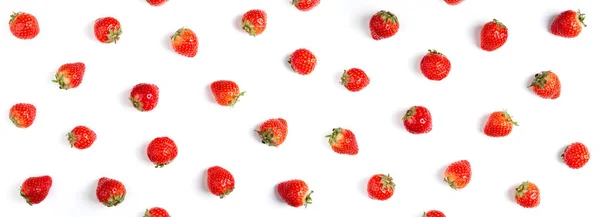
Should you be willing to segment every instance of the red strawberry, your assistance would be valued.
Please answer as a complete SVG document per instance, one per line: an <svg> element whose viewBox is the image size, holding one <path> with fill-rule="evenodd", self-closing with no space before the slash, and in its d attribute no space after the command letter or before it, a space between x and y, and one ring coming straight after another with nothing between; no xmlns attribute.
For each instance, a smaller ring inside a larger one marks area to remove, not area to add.
<svg viewBox="0 0 600 217"><path fill-rule="evenodd" d="M554 72L550 71L542 71L544 72L538 73L534 76L533 80L529 86L531 87L535 94L543 98L548 99L556 99L560 96L561 92L561 85L560 81L558 77Z"/></svg>
<svg viewBox="0 0 600 217"><path fill-rule="evenodd" d="M360 69L356 68L350 68L352 69L345 70L341 78L341 84L347 89L352 92L357 92L361 90L366 87L370 83L370 79L364 71Z"/></svg>
<svg viewBox="0 0 600 217"><path fill-rule="evenodd" d="M444 216L443 212L436 210L431 210L427 212L424 212L422 217L445 217L445 214Z"/></svg>
<svg viewBox="0 0 600 217"><path fill-rule="evenodd" d="M538 188L535 184L528 181L521 183L516 189L515 196L515 198L516 202L521 206L525 208L532 208L537 207L540 203L540 192Z"/></svg>
<svg viewBox="0 0 600 217"><path fill-rule="evenodd" d="M212 166L207 171L207 182L208 188L213 195L219 196L222 200L226 196L230 194L235 188L235 181L233 175L227 170L219 166Z"/></svg>
<svg viewBox="0 0 600 217"><path fill-rule="evenodd" d="M119 21L112 17L103 17L99 18L95 21L94 28L94 33L97 40L103 43L115 43L119 40L122 33L121 25Z"/></svg>
<svg viewBox="0 0 600 217"><path fill-rule="evenodd" d="M158 6L162 5L167 2L169 1L167 0L147 0L148 3L152 6Z"/></svg>
<svg viewBox="0 0 600 217"><path fill-rule="evenodd" d="M451 64L449 60L446 56L439 52L435 50L429 50L427 54L423 57L420 63L420 68L424 76L430 80L439 81L447 77L450 72L451 68Z"/></svg>
<svg viewBox="0 0 600 217"><path fill-rule="evenodd" d="M513 121L512 117L508 114L506 110L502 111L497 111L492 113L489 117L484 127L484 131L485 135L492 137L502 137L506 136L510 134L514 125L519 126L517 122Z"/></svg>
<svg viewBox="0 0 600 217"><path fill-rule="evenodd" d="M178 149L174 141L168 137L157 137L151 141L147 147L147 154L150 161L155 164L155 168L161 168L170 163L175 159L178 153Z"/></svg>
<svg viewBox="0 0 600 217"><path fill-rule="evenodd" d="M389 38L393 36L398 32L399 28L399 23L398 19L396 15L388 11L382 10L373 15L370 20L369 26L371 35L374 40L379 40Z"/></svg>
<svg viewBox="0 0 600 217"><path fill-rule="evenodd" d="M26 179L21 185L20 194L26 201L30 205L38 204L45 200L52 186L52 178L47 175L42 176L32 177Z"/></svg>
<svg viewBox="0 0 600 217"><path fill-rule="evenodd" d="M76 127L72 129L72 131L67 134L68 140L72 148L73 147L74 147L78 149L86 149L90 147L94 142L95 141L97 136L95 132L89 128L85 126L76 126Z"/></svg>
<svg viewBox="0 0 600 217"><path fill-rule="evenodd" d="M25 103L19 103L12 106L9 112L9 117L10 119L16 127L21 128L26 128L30 127L33 123L36 117L36 114L37 110L35 106L31 104Z"/></svg>
<svg viewBox="0 0 600 217"><path fill-rule="evenodd" d="M14 11L9 22L9 27L12 34L17 38L26 40L35 38L39 34L40 30L39 24L35 16L24 12L20 12L14 13Z"/></svg>
<svg viewBox="0 0 600 217"><path fill-rule="evenodd" d="M129 99L133 106L138 110L144 112L152 111L156 107L158 103L159 97L159 89L156 85L152 84L144 83L139 83L133 87L130 93L130 97Z"/></svg>
<svg viewBox="0 0 600 217"><path fill-rule="evenodd" d="M308 11L319 5L320 1L321 0L293 0L292 3L295 7L301 11Z"/></svg>
<svg viewBox="0 0 600 217"><path fill-rule="evenodd" d="M80 62L74 63L67 63L62 65L58 70L55 76L55 80L51 81L59 84L59 88L66 90L77 87L81 84L84 74L86 68L84 63Z"/></svg>
<svg viewBox="0 0 600 217"><path fill-rule="evenodd" d="M99 202L103 204L107 207L112 207L116 206L120 204L124 201L126 194L126 189L124 185L119 181L111 178L104 177L99 179L97 186L96 193L97 198Z"/></svg>
<svg viewBox="0 0 600 217"><path fill-rule="evenodd" d="M169 213L163 208L158 207L154 207L150 209L146 209L146 211L143 217L170 217Z"/></svg>
<svg viewBox="0 0 600 217"><path fill-rule="evenodd" d="M290 206L295 207L305 206L305 208L310 204L312 204L312 200L311 195L314 191L309 191L308 185L302 180L296 179L292 179L294 180L290 180L282 182L277 185L277 191L280 197L284 202Z"/></svg>
<svg viewBox="0 0 600 217"><path fill-rule="evenodd" d="M218 80L211 83L210 88L215 100L219 105L224 106L228 106L233 107L239 101L239 97L243 96L246 92L241 92L238 86L235 82L228 80Z"/></svg>
<svg viewBox="0 0 600 217"><path fill-rule="evenodd" d="M260 125L258 130L255 130L260 137L262 143L271 146L279 147L285 140L288 134L288 130L287 121L281 118L274 118L267 120Z"/></svg>
<svg viewBox="0 0 600 217"><path fill-rule="evenodd" d="M461 160L452 163L447 167L444 173L444 181L452 188L456 190L462 189L468 185L471 179L472 172L470 163L466 160Z"/></svg>
<svg viewBox="0 0 600 217"><path fill-rule="evenodd" d="M560 13L553 21L550 27L551 33L557 36L568 38L574 38L578 36L581 32L583 28L588 26L584 23L585 15L580 12L576 12L572 10L567 10Z"/></svg>
<svg viewBox="0 0 600 217"><path fill-rule="evenodd" d="M380 174L376 174L371 177L368 183L367 190L368 194L371 199L384 201L392 197L394 193L395 189L395 184L392 178L388 173L388 175Z"/></svg>
<svg viewBox="0 0 600 217"><path fill-rule="evenodd" d="M199 45L198 39L195 33L191 29L183 27L177 30L171 37L171 43L172 47L176 53L186 57L191 57L189 58L195 57L198 51Z"/></svg>
<svg viewBox="0 0 600 217"><path fill-rule="evenodd" d="M334 128L332 133L326 136L331 147L333 151L339 154L355 155L359 153L359 148L355 136L352 131L342 128Z"/></svg>
<svg viewBox="0 0 600 217"><path fill-rule="evenodd" d="M508 36L508 29L504 24L494 18L493 20L485 24L482 28L480 33L481 41L480 47L486 51L493 51L499 48L505 44L507 40Z"/></svg>
<svg viewBox="0 0 600 217"><path fill-rule="evenodd" d="M586 165L590 158L590 153L586 146L583 144L579 142L575 142L575 143L570 144L564 151L561 156L565 164L569 167L573 169L577 169L581 168L585 165Z"/></svg>
<svg viewBox="0 0 600 217"><path fill-rule="evenodd" d="M314 69L317 63L317 59L315 55L310 51L304 48L301 48L296 50L289 56L288 62L293 70L299 74L302 75L307 75L313 72Z"/></svg>
<svg viewBox="0 0 600 217"><path fill-rule="evenodd" d="M444 0L447 4L452 5L457 5L463 1L464 0Z"/></svg>
<svg viewBox="0 0 600 217"><path fill-rule="evenodd" d="M242 19L241 17L242 27L249 35L253 36L257 36L263 33L266 28L267 24L267 15L265 11L258 9L252 9L243 14Z"/></svg>
<svg viewBox="0 0 600 217"><path fill-rule="evenodd" d="M428 109L422 106L414 106L409 108L402 119L405 127L407 131L413 134L422 134L429 133L432 129L432 118L430 113Z"/></svg>

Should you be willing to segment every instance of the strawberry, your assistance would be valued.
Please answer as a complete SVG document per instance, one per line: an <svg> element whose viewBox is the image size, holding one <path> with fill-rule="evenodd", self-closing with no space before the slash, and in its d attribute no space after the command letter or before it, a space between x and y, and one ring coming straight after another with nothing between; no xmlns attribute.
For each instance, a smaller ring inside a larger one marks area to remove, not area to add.
<svg viewBox="0 0 600 217"><path fill-rule="evenodd" d="M389 175L380 174L376 174L371 177L368 183L367 189L368 195L371 199L383 201L388 199L392 197L395 190L395 184L392 177L388 174Z"/></svg>
<svg viewBox="0 0 600 217"><path fill-rule="evenodd" d="M193 58L191 57L195 57L198 51L199 45L198 39L195 33L191 29L183 27L177 30L171 37L171 45L175 52L183 56Z"/></svg>
<svg viewBox="0 0 600 217"><path fill-rule="evenodd" d="M471 179L472 172L470 163L466 160L461 160L452 163L447 167L444 173L444 181L452 188L456 190L462 189L468 185Z"/></svg>
<svg viewBox="0 0 600 217"><path fill-rule="evenodd" d="M263 33L266 28L267 24L267 15L265 11L258 9L252 9L243 14L242 19L241 17L242 27L250 36L257 36Z"/></svg>
<svg viewBox="0 0 600 217"><path fill-rule="evenodd" d="M167 2L169 1L167 0L145 0L152 6L158 6L162 5Z"/></svg>
<svg viewBox="0 0 600 217"><path fill-rule="evenodd" d="M86 68L84 63L80 62L74 63L67 63L62 65L58 70L55 76L55 80L51 81L59 84L59 88L66 90L77 87L81 84L84 74Z"/></svg>
<svg viewBox="0 0 600 217"><path fill-rule="evenodd" d="M295 179L282 182L277 185L277 191L280 197L284 202L290 206L295 207L305 206L305 208L310 204L312 204L312 200L311 196L313 192L312 189L310 192L308 186L303 180Z"/></svg>
<svg viewBox="0 0 600 217"><path fill-rule="evenodd" d="M288 134L288 130L287 121L281 118L273 118L267 120L261 124L256 132L260 137L262 143L271 146L277 147L281 145L285 140Z"/></svg>
<svg viewBox="0 0 600 217"><path fill-rule="evenodd" d="M124 201L126 194L126 189L124 185L120 181L105 177L99 179L97 186L96 193L98 201L108 207L112 207L116 206L120 204Z"/></svg>
<svg viewBox="0 0 600 217"><path fill-rule="evenodd" d="M581 32L583 28L588 26L584 22L585 18L585 14L583 14L579 11L576 12L572 10L567 10L562 12L555 18L551 24L550 29L551 33L557 36L568 38L574 38L578 36Z"/></svg>
<svg viewBox="0 0 600 217"><path fill-rule="evenodd" d="M147 155L150 161L155 164L155 168L161 168L170 163L176 158L178 153L178 149L174 141L168 137L157 137L151 141L147 147Z"/></svg>
<svg viewBox="0 0 600 217"><path fill-rule="evenodd" d="M40 30L39 24L35 16L28 13L22 12L13 13L9 22L9 27L12 34L17 38L27 40L35 38L39 34Z"/></svg>
<svg viewBox="0 0 600 217"><path fill-rule="evenodd" d="M150 209L146 209L146 211L143 217L170 217L169 213L163 208L158 207L154 207Z"/></svg>
<svg viewBox="0 0 600 217"><path fill-rule="evenodd" d="M32 177L26 179L21 185L20 194L26 201L30 205L38 204L45 200L52 186L52 178L47 175L42 176Z"/></svg>
<svg viewBox="0 0 600 217"><path fill-rule="evenodd" d="M299 74L302 75L307 75L311 73L314 69L317 63L317 60L314 54L310 51L304 48L301 48L296 50L289 56L288 62L293 70Z"/></svg>
<svg viewBox="0 0 600 217"><path fill-rule="evenodd" d="M341 84L348 90L352 92L357 92L361 90L366 87L370 83L370 79L364 71L360 69L356 68L351 68L347 70L344 70L344 72L341 78Z"/></svg>
<svg viewBox="0 0 600 217"><path fill-rule="evenodd" d="M238 86L235 82L228 80L218 80L211 83L210 88L215 100L219 105L224 106L228 106L233 107L239 101L239 97L243 96L246 92L241 92Z"/></svg>
<svg viewBox="0 0 600 217"><path fill-rule="evenodd" d="M429 133L432 129L432 118L430 113L428 109L422 106L413 106L407 110L405 114L402 119L405 127L407 131L413 134L422 134Z"/></svg>
<svg viewBox="0 0 600 217"><path fill-rule="evenodd" d="M308 11L319 5L320 1L321 0L293 0L292 3L295 7L301 11Z"/></svg>
<svg viewBox="0 0 600 217"><path fill-rule="evenodd" d="M25 103L19 103L12 106L9 112L9 117L10 119L16 127L21 128L26 128L30 127L33 123L36 117L36 114L37 110L35 106L31 104Z"/></svg>
<svg viewBox="0 0 600 217"><path fill-rule="evenodd" d="M159 98L159 87L153 84L143 83L139 83L133 87L130 93L130 97L129 99L133 106L138 110L142 112L146 112L151 111L157 106Z"/></svg>
<svg viewBox="0 0 600 217"><path fill-rule="evenodd" d="M516 202L521 206L525 208L532 208L537 207L540 203L540 193L539 189L535 184L528 181L521 183L516 189L515 196L515 198Z"/></svg>
<svg viewBox="0 0 600 217"><path fill-rule="evenodd" d="M485 24L482 28L480 34L481 42L480 46L483 50L488 51L493 51L501 47L506 43L508 36L508 30L506 26L501 22L495 19Z"/></svg>
<svg viewBox="0 0 600 217"><path fill-rule="evenodd" d="M373 15L370 20L369 25L371 35L374 40L380 40L392 37L398 32L399 28L399 23L398 19L396 15L388 11L382 10Z"/></svg>
<svg viewBox="0 0 600 217"><path fill-rule="evenodd" d="M428 54L423 57L420 63L420 68L423 75L430 80L440 81L447 77L450 72L451 68L451 64L449 60L446 56L439 52L435 50L428 50Z"/></svg>
<svg viewBox="0 0 600 217"><path fill-rule="evenodd" d="M546 99L556 99L560 96L561 92L561 85L560 81L558 77L554 72L550 71L544 71L540 73L538 73L534 76L533 80L529 86L531 87L534 93L539 96Z"/></svg>
<svg viewBox="0 0 600 217"><path fill-rule="evenodd" d="M94 33L97 40L103 43L115 43L119 40L122 33L121 25L119 21L112 17L103 17L99 18L95 21L94 28Z"/></svg>
<svg viewBox="0 0 600 217"><path fill-rule="evenodd" d="M462 0L443 0L449 5L457 5L462 2L464 1Z"/></svg>
<svg viewBox="0 0 600 217"><path fill-rule="evenodd" d="M427 212L424 212L422 217L445 217L444 213L440 211L436 210L431 210Z"/></svg>
<svg viewBox="0 0 600 217"><path fill-rule="evenodd" d="M508 135L512 132L513 125L519 126L517 122L513 121L512 117L508 114L506 110L502 111L497 111L492 113L488 118L484 127L484 134L491 137L503 137Z"/></svg>
<svg viewBox="0 0 600 217"><path fill-rule="evenodd" d="M209 191L213 194L220 197L222 200L226 196L230 194L235 188L235 180L232 174L227 170L219 166L212 166L207 171L207 183Z"/></svg>
<svg viewBox="0 0 600 217"><path fill-rule="evenodd" d="M561 155L561 157L564 163L569 167L573 169L577 169L581 168L585 165L586 165L590 158L590 153L586 146L583 144L579 142L575 142L566 147L564 151Z"/></svg>
<svg viewBox="0 0 600 217"><path fill-rule="evenodd" d="M355 136L352 131L347 129L341 128L334 128L332 133L326 136L331 147L333 151L339 154L355 155L358 154L359 148Z"/></svg>
<svg viewBox="0 0 600 217"><path fill-rule="evenodd" d="M86 149L90 147L95 141L97 136L95 132L86 126L76 126L67 134L68 140L72 148L74 147L78 149Z"/></svg>

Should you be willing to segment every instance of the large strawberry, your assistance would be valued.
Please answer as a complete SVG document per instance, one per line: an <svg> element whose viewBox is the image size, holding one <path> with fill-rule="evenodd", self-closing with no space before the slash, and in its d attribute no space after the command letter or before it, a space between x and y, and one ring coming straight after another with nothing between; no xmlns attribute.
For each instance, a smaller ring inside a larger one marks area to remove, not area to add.
<svg viewBox="0 0 600 217"><path fill-rule="evenodd" d="M144 83L139 83L132 88L129 99L133 106L133 107L142 112L146 112L151 111L157 106L159 99L159 90L158 86L154 84Z"/></svg>
<svg viewBox="0 0 600 217"><path fill-rule="evenodd" d="M355 155L359 153L359 149L354 133L350 130L342 128L334 128L332 133L326 136L331 147L333 151L339 154Z"/></svg>
<svg viewBox="0 0 600 217"><path fill-rule="evenodd" d="M167 0L145 0L152 6L158 6L162 5L167 2L169 1Z"/></svg>
<svg viewBox="0 0 600 217"><path fill-rule="evenodd" d="M445 217L445 214L442 212L438 210L431 210L427 212L424 212L422 216L423 217Z"/></svg>
<svg viewBox="0 0 600 217"><path fill-rule="evenodd" d="M183 56L192 58L196 56L199 48L199 44L198 39L195 33L191 29L183 27L177 30L171 37L171 45L175 52Z"/></svg>
<svg viewBox="0 0 600 217"><path fill-rule="evenodd" d="M147 209L143 217L170 217L169 213L163 208L159 207L152 207L154 208Z"/></svg>
<svg viewBox="0 0 600 217"><path fill-rule="evenodd" d="M9 114L9 118L16 127L21 128L27 128L31 126L35 120L37 111L36 107L32 104L26 103L18 103L14 105L10 108Z"/></svg>
<svg viewBox="0 0 600 217"><path fill-rule="evenodd" d="M545 71L535 74L535 75L529 87L531 87L534 93L539 96L546 99L556 99L560 97L561 91L561 85L560 81L558 77L554 72L550 71Z"/></svg>
<svg viewBox="0 0 600 217"><path fill-rule="evenodd" d="M122 33L121 23L116 19L112 17L103 17L99 18L95 21L94 28L94 33L97 40L103 43L115 43L119 40Z"/></svg>
<svg viewBox="0 0 600 217"><path fill-rule="evenodd" d="M53 181L51 177L47 175L39 176L27 178L21 185L20 194L25 200L29 205L40 204L47 196L52 186Z"/></svg>
<svg viewBox="0 0 600 217"><path fill-rule="evenodd" d="M423 57L420 63L420 68L423 75L430 80L440 81L447 77L450 72L451 68L451 63L447 57L443 54L435 50L429 50L427 54Z"/></svg>
<svg viewBox="0 0 600 217"><path fill-rule="evenodd" d="M320 0L293 0L292 3L295 7L301 11L308 11L312 9L320 4Z"/></svg>
<svg viewBox="0 0 600 217"><path fill-rule="evenodd" d="M103 204L107 207L112 207L116 206L120 204L124 201L126 194L126 189L124 185L120 181L105 177L99 179L97 184L96 195L99 202Z"/></svg>
<svg viewBox="0 0 600 217"><path fill-rule="evenodd" d="M575 142L567 146L564 151L561 155L561 157L564 163L569 167L573 169L577 169L581 168L587 164L587 163L590 159L590 153L588 149L584 144L579 142Z"/></svg>
<svg viewBox="0 0 600 217"><path fill-rule="evenodd" d="M250 35L253 36L257 36L263 33L266 28L267 24L267 15L265 11L258 9L252 9L243 14L241 21L242 28Z"/></svg>
<svg viewBox="0 0 600 217"><path fill-rule="evenodd" d="M157 137L148 144L146 152L148 157L151 162L155 164L155 168L161 168L170 163L177 157L178 153L178 148L176 144L173 140L168 137Z"/></svg>
<svg viewBox="0 0 600 217"><path fill-rule="evenodd" d="M521 206L525 208L532 208L537 207L540 203L540 191L538 187L533 183L528 181L524 182L523 182L516 188L515 193L515 199L517 203Z"/></svg>
<svg viewBox="0 0 600 217"><path fill-rule="evenodd" d="M39 34L40 30L39 24L35 16L28 13L22 12L13 13L9 22L9 27L12 34L17 38L27 40L35 38Z"/></svg>
<svg viewBox="0 0 600 217"><path fill-rule="evenodd" d="M207 171L207 185L210 192L215 195L220 197L222 200L226 196L230 194L235 188L235 180L232 174L227 170L219 166L211 166Z"/></svg>
<svg viewBox="0 0 600 217"><path fill-rule="evenodd" d="M273 118L267 120L261 124L256 132L261 139L261 142L270 146L278 147L284 142L287 136L288 132L288 128L287 121L281 118Z"/></svg>
<svg viewBox="0 0 600 217"><path fill-rule="evenodd" d="M295 207L305 206L306 208L310 204L312 204L312 200L311 195L314 191L311 191L306 183L302 180L296 179L286 181L282 182L277 185L277 191L280 197L284 202L290 206Z"/></svg>
<svg viewBox="0 0 600 217"><path fill-rule="evenodd" d="M512 131L514 125L519 126L517 122L513 121L512 117L508 114L506 110L502 111L497 111L492 113L488 118L484 127L484 134L491 137L504 137L509 135Z"/></svg>
<svg viewBox="0 0 600 217"><path fill-rule="evenodd" d="M568 38L574 38L578 36L581 32L583 28L588 26L584 22L585 18L585 14L584 14L579 11L576 12L572 10L567 10L562 12L555 18L551 24L550 29L551 33L557 36Z"/></svg>
<svg viewBox="0 0 600 217"><path fill-rule="evenodd" d="M460 4L463 0L443 0L449 5L456 5Z"/></svg>
<svg viewBox="0 0 600 217"><path fill-rule="evenodd" d="M369 27L371 35L374 40L380 40L392 37L398 32L399 28L399 22L397 16L391 12L383 10L382 10L374 14L371 18L369 23Z"/></svg>
<svg viewBox="0 0 600 217"><path fill-rule="evenodd" d="M501 47L505 44L508 38L508 28L501 22L495 19L485 24L482 28L480 34L480 46L483 50L488 51L492 51L496 50Z"/></svg>
<svg viewBox="0 0 600 217"><path fill-rule="evenodd" d="M240 100L238 99L246 93L244 92L240 92L238 85L234 81L226 80L218 80L210 83L210 89L215 100L219 105L224 106L228 106L233 107Z"/></svg>
<svg viewBox="0 0 600 217"><path fill-rule="evenodd" d="M370 83L370 79L366 73L362 70L357 68L351 68L347 70L344 70L344 72L341 78L341 84L348 90L352 92L357 92L365 88Z"/></svg>
<svg viewBox="0 0 600 217"><path fill-rule="evenodd" d="M310 51L309 50L304 48L301 48L296 50L289 56L288 62L293 70L299 74L302 75L307 75L311 73L312 73L315 68L317 63L317 59L315 55Z"/></svg>
<svg viewBox="0 0 600 217"><path fill-rule="evenodd" d="M86 126L84 126L80 125L73 128L67 135L68 140L72 148L73 147L74 147L78 149L86 149L90 147L94 142L95 141L97 136L95 132Z"/></svg>
<svg viewBox="0 0 600 217"><path fill-rule="evenodd" d="M422 134L429 133L432 129L432 118L431 114L427 108L423 106L413 106L407 110L405 114L402 119L405 127L407 131L413 134Z"/></svg>
<svg viewBox="0 0 600 217"><path fill-rule="evenodd" d="M392 197L394 193L396 185L393 180L393 178L389 175L380 174L376 174L371 177L368 182L367 189L368 196L372 199L384 201Z"/></svg>
<svg viewBox="0 0 600 217"><path fill-rule="evenodd" d="M444 173L444 181L452 188L456 190L462 189L468 185L471 179L472 172L470 163L466 160L460 160L450 164L446 169Z"/></svg>
<svg viewBox="0 0 600 217"><path fill-rule="evenodd" d="M52 82L58 83L60 89L68 90L69 89L78 87L81 83L86 69L85 64L81 62L76 62L74 63L67 63L62 65L58 70L55 76L55 80L52 80Z"/></svg>

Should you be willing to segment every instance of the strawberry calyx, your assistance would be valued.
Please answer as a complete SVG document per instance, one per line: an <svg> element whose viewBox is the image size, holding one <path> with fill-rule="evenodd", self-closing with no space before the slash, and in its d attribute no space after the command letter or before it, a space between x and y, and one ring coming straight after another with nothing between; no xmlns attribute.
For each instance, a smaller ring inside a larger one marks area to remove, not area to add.
<svg viewBox="0 0 600 217"><path fill-rule="evenodd" d="M15 116L11 114L10 116L9 114L9 118L14 125L20 128L21 127L23 126L19 123L19 121Z"/></svg>
<svg viewBox="0 0 600 217"><path fill-rule="evenodd" d="M77 136L72 132L71 132L67 134L68 140L70 144L71 148L73 148L75 143L77 142Z"/></svg>
<svg viewBox="0 0 600 217"><path fill-rule="evenodd" d="M149 209L146 209L145 213L143 217L152 217L153 215L149 213Z"/></svg>
<svg viewBox="0 0 600 217"><path fill-rule="evenodd" d="M380 10L377 14L384 22L385 23L391 22L392 24L396 24L398 23L398 19L396 15L390 12L391 11Z"/></svg>
<svg viewBox="0 0 600 217"><path fill-rule="evenodd" d="M456 180L453 179L449 177L451 176L446 176L444 179L444 180L452 189L457 190L459 189L458 186L456 186L454 181Z"/></svg>
<svg viewBox="0 0 600 217"><path fill-rule="evenodd" d="M499 27L503 29L507 28L504 24L496 19L493 19L492 22L499 26Z"/></svg>
<svg viewBox="0 0 600 217"><path fill-rule="evenodd" d="M294 72L297 72L295 68L293 67L292 60L292 55L290 55L287 62L288 62L288 63Z"/></svg>
<svg viewBox="0 0 600 217"><path fill-rule="evenodd" d="M125 194L120 194L115 196L114 194L111 194L110 198L104 203L105 206L110 207L116 206L123 202L125 198Z"/></svg>
<svg viewBox="0 0 600 217"><path fill-rule="evenodd" d="M560 157L562 158L560 159L564 161L564 157L566 153L570 146L571 148L571 145L570 145L566 147L563 152L562 152Z"/></svg>
<svg viewBox="0 0 600 217"><path fill-rule="evenodd" d="M525 196L525 195L529 190L529 186L530 182L529 181L525 181L527 182L524 182L517 187L515 191L516 191L515 194L517 198L521 198L521 197Z"/></svg>
<svg viewBox="0 0 600 217"><path fill-rule="evenodd" d="M276 142L274 138L274 134L272 131L272 129L268 129L266 130L256 131L259 135L261 137L261 141L263 144L267 144L268 146L272 146L277 147Z"/></svg>
<svg viewBox="0 0 600 217"><path fill-rule="evenodd" d="M406 112L402 119L404 121L405 121L413 117L416 113L417 106L416 108L416 106L412 106L414 107L409 108Z"/></svg>
<svg viewBox="0 0 600 217"><path fill-rule="evenodd" d="M143 112L144 110L144 104L142 102L135 98L131 97L129 99L130 101L136 109Z"/></svg>
<svg viewBox="0 0 600 217"><path fill-rule="evenodd" d="M514 125L517 126L519 126L517 122L513 121L512 117L511 117L507 111L508 110L503 110L502 113L507 119L510 122Z"/></svg>
<svg viewBox="0 0 600 217"><path fill-rule="evenodd" d="M328 141L330 145L332 145L337 144L338 136L341 136L343 129L341 128L334 128L332 133L326 136L325 138L328 138Z"/></svg>
<svg viewBox="0 0 600 217"><path fill-rule="evenodd" d="M155 168L162 168L167 165L171 163L171 161L168 162L160 164L162 163L159 163L155 164Z"/></svg>
<svg viewBox="0 0 600 217"><path fill-rule="evenodd" d="M20 192L20 196L25 199L26 203L30 205L30 206L34 206L33 205L30 201L30 199L26 196L22 190L21 188Z"/></svg>
<svg viewBox="0 0 600 217"><path fill-rule="evenodd" d="M66 80L64 76L65 75L61 73L57 73L54 80L51 81L59 84L59 88L62 89L66 90L70 89L70 84L68 84L64 81Z"/></svg>
<svg viewBox="0 0 600 217"><path fill-rule="evenodd" d="M222 199L226 197L226 196L230 194L233 190L234 189L229 189L227 190L219 196L221 200Z"/></svg>
<svg viewBox="0 0 600 217"><path fill-rule="evenodd" d="M244 96L245 92L245 91L242 92L234 96L232 101L229 104L230 107L233 108L235 104L239 101L239 97Z"/></svg>
<svg viewBox="0 0 600 217"><path fill-rule="evenodd" d="M580 10L578 10L577 13L578 16L577 17L580 23L585 27L587 27L587 26L584 21L586 17L586 15L585 14L580 12Z"/></svg>
<svg viewBox="0 0 600 217"><path fill-rule="evenodd" d="M172 41L173 40L174 41L180 37L187 28L185 27L183 27L179 29L171 36Z"/></svg>
<svg viewBox="0 0 600 217"><path fill-rule="evenodd" d="M311 190L305 197L304 200L304 205L306 209L310 203L311 204L312 204L312 200L311 195L315 192Z"/></svg>
<svg viewBox="0 0 600 217"><path fill-rule="evenodd" d="M292 3L292 5L297 6L297 4L301 2L303 0L293 0Z"/></svg>
<svg viewBox="0 0 600 217"><path fill-rule="evenodd" d="M534 86L538 88L544 89L545 88L545 84L547 84L547 79L548 75L551 71L549 70L547 71L545 71L535 74L534 79L530 85L527 87L531 87Z"/></svg>
<svg viewBox="0 0 600 217"><path fill-rule="evenodd" d="M256 32L253 23L247 20L243 20L242 23L242 27L246 32L252 36L256 36Z"/></svg>
<svg viewBox="0 0 600 217"><path fill-rule="evenodd" d="M433 54L442 55L443 57L443 54L434 49L429 49L428 52L429 54Z"/></svg>
<svg viewBox="0 0 600 217"><path fill-rule="evenodd" d="M380 175L382 185L381 189L384 190L390 190L388 189L394 190L396 185L394 182L392 177L388 174L389 175Z"/></svg>
<svg viewBox="0 0 600 217"><path fill-rule="evenodd" d="M9 20L9 24L13 24L11 23L14 22L15 19L21 14L23 13L21 12L13 12L10 16L11 19Z"/></svg>
<svg viewBox="0 0 600 217"><path fill-rule="evenodd" d="M106 43L115 43L115 45L120 38L121 33L122 35L122 29L120 27L116 28L116 27L111 29L110 28L108 29L109 33L108 35L107 33L108 40L107 38Z"/></svg>
<svg viewBox="0 0 600 217"><path fill-rule="evenodd" d="M344 70L344 72L341 78L341 83L343 86L347 86L348 83L350 79L350 77L347 73L347 70Z"/></svg>

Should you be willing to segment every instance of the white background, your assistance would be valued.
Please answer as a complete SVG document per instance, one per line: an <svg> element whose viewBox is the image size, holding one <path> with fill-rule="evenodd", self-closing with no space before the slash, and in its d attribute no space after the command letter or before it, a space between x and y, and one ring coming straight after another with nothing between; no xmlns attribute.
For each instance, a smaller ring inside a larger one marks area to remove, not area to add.
<svg viewBox="0 0 600 217"><path fill-rule="evenodd" d="M523 217L544 216L597 216L600 162L595 159L598 149L598 49L600 6L592 0L467 0L454 8L439 0L325 0L311 12L300 12L286 0L234 0L212 1L173 0L160 7L151 7L143 0L3 0L0 4L6 23L0 34L0 70L2 77L0 108L7 114L0 122L1 167L0 202L4 214L14 216L99 217L142 216L145 208L163 206L174 217L211 215L314 216L357 214L417 217L427 210L438 209L450 217L500 216ZM306 209L289 207L279 200L274 190L277 183L293 178L304 179L314 191L314 203ZM565 39L549 34L549 23L555 15L567 9L580 10L588 15L587 26L577 39ZM180 154L173 163L162 169L155 169L144 153L147 145L154 137L169 136L178 144ZM207 192L204 181L206 168L218 164L232 172L236 180L236 190L223 201ZM428 49L436 49L448 56L452 63L451 74L441 82L429 81L421 75L417 65ZM267 147L259 142L253 131L264 119L284 117L289 123L289 136L280 148ZM542 100L526 88L533 75L544 70L554 70L561 79L563 91L558 100ZM30 207L19 195L19 186L27 177L50 174L54 181L50 194L41 204ZM492 53L480 50L477 42L480 26L495 18L509 27L508 43ZM125 183L128 193L123 204L112 208L103 207L94 196L97 180L104 176L117 179ZM400 31L392 38L376 42L369 36L369 18L381 8L395 13L400 21ZM234 109L218 106L211 97L208 85L218 79L234 79L246 93ZM155 111L141 114L127 100L131 87L142 82L158 84L161 99ZM35 15L41 26L41 33L33 40L23 41L12 36L7 25L11 11L24 11ZM399 120L412 105L425 105L433 115L433 130L428 135L410 135ZM520 123L509 137L492 139L482 133L483 124L490 112L505 109ZM349 128L356 134L361 149L357 156L338 155L331 150L324 137L335 127ZM443 183L442 172L449 163L463 159L470 160L473 170L472 182L458 193ZM51 81L60 64L83 61L87 67L83 83L77 89L61 90ZM186 58L172 51L168 37L183 25L192 29L199 36L200 48L196 58ZM388 201L373 201L366 196L366 182L375 173L390 173L397 184L396 194ZM123 34L118 44L101 44L93 38L93 21L102 16L113 16L122 22ZM558 160L565 146L576 141L585 143L592 153L592 160L581 170L570 169ZM303 76L293 73L285 61L290 52L302 47L310 49L319 59L313 74ZM512 200L514 187L527 179L541 188L542 205L534 209L521 208ZM252 38L239 28L242 13L255 8L266 10L268 17L267 30L261 35ZM33 103L38 109L37 119L29 129L18 129L9 121L7 113L12 105L21 102ZM371 84L359 93L348 92L338 83L343 69L360 67L371 77ZM83 151L70 148L65 136L75 125L88 125L99 137L92 147Z"/></svg>

